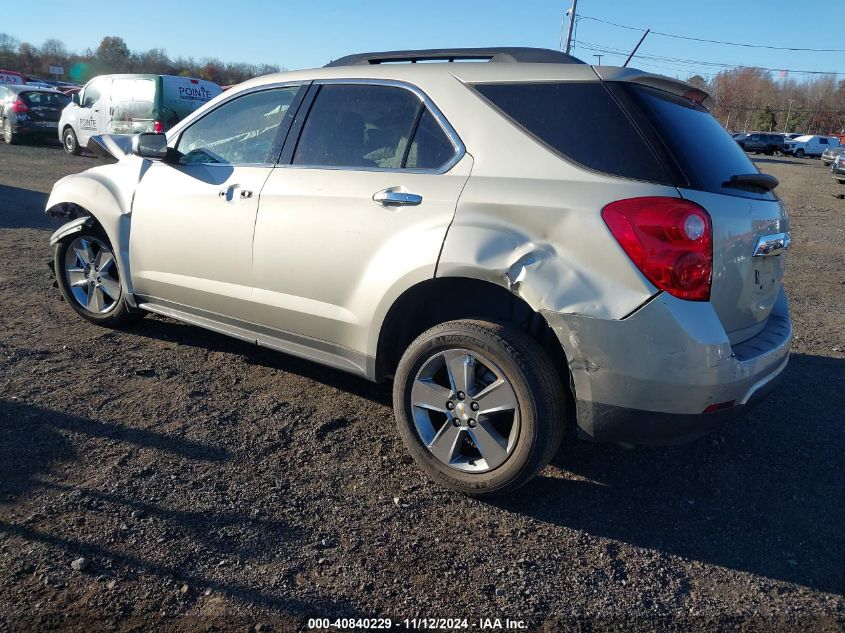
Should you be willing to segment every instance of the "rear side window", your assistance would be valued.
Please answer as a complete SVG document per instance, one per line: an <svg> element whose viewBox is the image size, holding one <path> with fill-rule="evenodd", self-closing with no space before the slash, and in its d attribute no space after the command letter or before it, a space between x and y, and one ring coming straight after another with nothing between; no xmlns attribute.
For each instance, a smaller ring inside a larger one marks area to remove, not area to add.
<svg viewBox="0 0 845 633"><path fill-rule="evenodd" d="M415 169L436 169L446 164L455 155L455 148L443 129L430 111L426 108L420 120L414 135L408 154L405 167Z"/></svg>
<svg viewBox="0 0 845 633"><path fill-rule="evenodd" d="M774 195L770 193L756 193L722 185L735 175L759 172L745 153L706 108L691 100L660 90L629 83L624 89L630 91L682 170L691 188L711 192L739 196L773 199Z"/></svg>
<svg viewBox="0 0 845 633"><path fill-rule="evenodd" d="M636 127L603 85L598 82L568 83L517 83L476 85L475 89L507 117L553 151L587 168L613 175L640 180L673 184L668 174Z"/></svg>
<svg viewBox="0 0 845 633"><path fill-rule="evenodd" d="M42 107L58 109L64 108L70 101L70 98L60 93L36 92L25 92L20 95L25 104L32 107Z"/></svg>

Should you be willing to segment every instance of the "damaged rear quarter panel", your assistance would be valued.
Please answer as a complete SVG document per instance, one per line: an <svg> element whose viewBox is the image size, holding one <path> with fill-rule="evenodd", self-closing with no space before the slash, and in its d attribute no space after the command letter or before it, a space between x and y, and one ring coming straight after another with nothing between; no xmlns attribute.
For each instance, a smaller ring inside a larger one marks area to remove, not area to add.
<svg viewBox="0 0 845 633"><path fill-rule="evenodd" d="M495 283L520 296L537 312L571 313L606 319L620 319L634 310L656 292L618 245L601 218L601 209L610 201L646 195L678 196L674 188L587 174L584 180L566 179L567 171L561 170L557 178L487 177L473 173L461 197L455 219L448 233L438 267L438 277L471 277ZM597 178L607 182L596 183Z"/></svg>

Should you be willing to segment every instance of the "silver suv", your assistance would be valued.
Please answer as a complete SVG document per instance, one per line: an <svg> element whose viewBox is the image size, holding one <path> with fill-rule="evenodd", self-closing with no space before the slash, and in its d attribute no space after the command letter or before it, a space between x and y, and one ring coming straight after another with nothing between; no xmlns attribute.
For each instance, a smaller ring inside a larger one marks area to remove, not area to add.
<svg viewBox="0 0 845 633"><path fill-rule="evenodd" d="M52 236L59 288L70 306L87 320L109 327L146 312L158 313L369 378L393 380L395 415L401 437L420 466L439 483L469 494L504 493L526 482L550 461L569 427L588 439L645 443L668 442L700 435L765 394L787 363L793 330L781 279L789 236L786 209L773 192L778 180L760 173L708 111L709 96L683 82L628 68L593 67L555 51L507 48L410 51L349 56L320 69L284 73L251 80L220 95L165 134L96 138L94 146L119 160L58 181L49 197L48 212L72 219ZM471 60L487 63L383 63Z"/></svg>

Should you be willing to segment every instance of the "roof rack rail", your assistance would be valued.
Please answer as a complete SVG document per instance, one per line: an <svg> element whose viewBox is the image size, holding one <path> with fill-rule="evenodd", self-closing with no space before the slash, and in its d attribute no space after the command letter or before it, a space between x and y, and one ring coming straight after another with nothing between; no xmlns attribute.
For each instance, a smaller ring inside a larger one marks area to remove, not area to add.
<svg viewBox="0 0 845 633"><path fill-rule="evenodd" d="M393 51L362 53L345 56L329 63L324 67L333 67L359 65L372 65L386 63L412 63L432 61L482 61L512 63L538 63L583 64L582 60L556 50L525 47L501 47L499 48L471 48L435 49Z"/></svg>

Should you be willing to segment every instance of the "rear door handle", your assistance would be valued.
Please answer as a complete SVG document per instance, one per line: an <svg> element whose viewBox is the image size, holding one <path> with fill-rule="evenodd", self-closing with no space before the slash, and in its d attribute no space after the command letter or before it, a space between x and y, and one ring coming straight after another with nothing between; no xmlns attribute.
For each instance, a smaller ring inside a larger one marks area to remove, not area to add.
<svg viewBox="0 0 845 633"><path fill-rule="evenodd" d="M421 195L400 190L393 188L388 188L377 192L373 196L373 200L384 205L395 206L415 206L421 204L423 198Z"/></svg>

